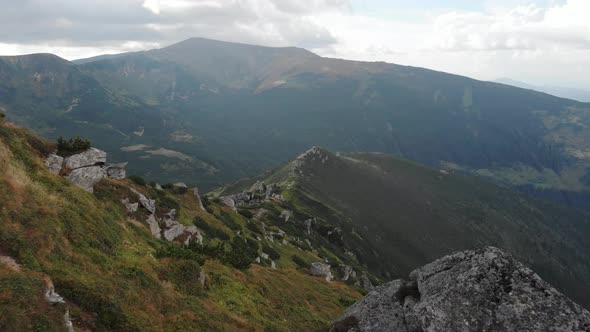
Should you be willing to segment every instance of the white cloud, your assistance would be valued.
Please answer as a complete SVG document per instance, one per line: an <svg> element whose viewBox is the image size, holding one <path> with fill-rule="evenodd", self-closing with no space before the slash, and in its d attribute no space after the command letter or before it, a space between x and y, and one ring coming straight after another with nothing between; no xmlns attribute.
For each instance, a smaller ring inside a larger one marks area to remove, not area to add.
<svg viewBox="0 0 590 332"><path fill-rule="evenodd" d="M354 13L349 0L89 0L32 0L22 1L0 0L3 9L0 13L0 53L8 54L38 52L52 52L70 59L105 53L132 51L163 46L191 37L203 37L273 46L303 46L325 56L375 61L379 60L426 67L487 79L504 76L539 84L569 84L583 87L590 85L590 0L489 0L481 11L450 10L423 11L419 20L367 16Z"/></svg>

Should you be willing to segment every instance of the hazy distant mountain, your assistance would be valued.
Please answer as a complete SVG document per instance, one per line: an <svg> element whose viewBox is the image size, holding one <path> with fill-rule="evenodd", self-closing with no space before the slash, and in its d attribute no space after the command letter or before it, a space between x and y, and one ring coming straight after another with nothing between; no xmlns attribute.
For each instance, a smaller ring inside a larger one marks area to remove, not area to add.
<svg viewBox="0 0 590 332"><path fill-rule="evenodd" d="M130 172L165 181L182 181L208 188L239 178L256 174L287 160L293 155L314 145L321 145L336 151L375 151L389 153L438 168L454 169L490 177L508 184L552 192L587 190L590 183L590 105L537 92L425 69L384 63L373 63L324 58L299 48L272 48L195 38L161 49L80 60L78 65L62 61L62 65L46 68L67 87L77 87L76 78L81 76L95 87L75 90L64 96L57 92L25 98L34 86L52 86L54 81L37 79L39 71L24 71L11 60L0 59L2 74L9 73L19 79L1 81L0 106L7 110L8 118L54 136L77 133L102 143L115 159L137 161L130 163ZM77 97L81 106L65 112ZM32 115L36 112L47 113L46 120Z"/></svg>
<svg viewBox="0 0 590 332"><path fill-rule="evenodd" d="M518 81L508 78L500 78L493 81L495 82L505 84L522 88L534 90L550 94L556 96L569 99L576 100L582 102L590 102L590 90L586 90L567 87L553 86L537 86Z"/></svg>

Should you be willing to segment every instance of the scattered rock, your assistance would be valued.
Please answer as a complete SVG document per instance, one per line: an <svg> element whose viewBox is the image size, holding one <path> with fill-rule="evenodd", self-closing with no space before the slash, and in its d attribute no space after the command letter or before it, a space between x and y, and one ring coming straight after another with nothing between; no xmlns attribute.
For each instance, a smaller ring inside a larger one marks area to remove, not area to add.
<svg viewBox="0 0 590 332"><path fill-rule="evenodd" d="M162 186L158 183L156 183L155 188L157 190L161 191L163 190Z"/></svg>
<svg viewBox="0 0 590 332"><path fill-rule="evenodd" d="M206 274L202 271L200 271L199 274L199 282L202 288L205 288L207 278Z"/></svg>
<svg viewBox="0 0 590 332"><path fill-rule="evenodd" d="M3 265L9 269L16 272L20 272L21 271L21 267L13 258L8 256L0 255L0 265Z"/></svg>
<svg viewBox="0 0 590 332"><path fill-rule="evenodd" d="M272 260L271 263L271 267L272 269L276 269L276 264L274 260Z"/></svg>
<svg viewBox="0 0 590 332"><path fill-rule="evenodd" d="M151 199L149 199L145 196L136 190L132 188L129 189L136 194L139 198L139 200L142 206L148 210L151 214L155 214L156 210L155 200Z"/></svg>
<svg viewBox="0 0 590 332"><path fill-rule="evenodd" d="M221 202L232 209L233 211L237 211L235 200L230 197L224 196L226 197L220 197Z"/></svg>
<svg viewBox="0 0 590 332"><path fill-rule="evenodd" d="M56 292L52 284L50 287L48 287L45 293L45 298L48 303L53 305L54 304L64 304L65 300Z"/></svg>
<svg viewBox="0 0 590 332"><path fill-rule="evenodd" d="M72 321L71 320L69 310L66 310L66 312L64 315L64 320L67 332L75 332Z"/></svg>
<svg viewBox="0 0 590 332"><path fill-rule="evenodd" d="M64 160L64 158L55 154L50 154L46 160L45 163L51 173L58 176L63 166Z"/></svg>
<svg viewBox="0 0 590 332"><path fill-rule="evenodd" d="M182 182L176 182L178 183L174 183L173 186L179 188L184 188L184 189L188 188L186 184Z"/></svg>
<svg viewBox="0 0 590 332"><path fill-rule="evenodd" d="M312 275L325 277L325 280L329 282L333 280L333 276L331 272L331 267L329 264L321 262L313 262L315 263L311 263L309 273Z"/></svg>
<svg viewBox="0 0 590 332"><path fill-rule="evenodd" d="M332 324L331 331L548 331L590 331L590 312L574 303L543 280L531 270L520 263L507 253L497 248L487 247L480 250L459 252L439 259L412 272L409 281L396 280L375 288L363 299L352 306Z"/></svg>
<svg viewBox="0 0 590 332"><path fill-rule="evenodd" d="M125 206L128 213L133 213L137 211L139 206L139 203L130 203L129 199L128 198L120 200L124 206Z"/></svg>
<svg viewBox="0 0 590 332"><path fill-rule="evenodd" d="M107 177L112 179L121 180L125 179L126 177L126 170L127 162L123 162L125 163L114 164L110 164L106 166L105 165L106 173Z"/></svg>
<svg viewBox="0 0 590 332"><path fill-rule="evenodd" d="M308 219L304 221L304 224L306 228L306 232L309 236L311 233L311 228L313 219Z"/></svg>
<svg viewBox="0 0 590 332"><path fill-rule="evenodd" d="M161 239L161 229L158 223L154 214L151 214L147 219L146 221L148 224L149 225L151 234L158 239Z"/></svg>
<svg viewBox="0 0 590 332"><path fill-rule="evenodd" d="M202 211L206 211L206 210L203 204L200 196L199 191L197 187L194 187L193 189L193 193L196 197L199 205L199 207Z"/></svg>
<svg viewBox="0 0 590 332"><path fill-rule="evenodd" d="M293 212L289 210L283 210L280 215L280 219L281 217L287 223L293 214Z"/></svg>
<svg viewBox="0 0 590 332"><path fill-rule="evenodd" d="M348 281L351 277L354 278L356 277L356 273L352 267L347 265L342 265L340 266L341 270L341 274L342 276L341 280L344 281Z"/></svg>
<svg viewBox="0 0 590 332"><path fill-rule="evenodd" d="M374 287L367 275L366 273L363 273L360 277L354 284L354 285L362 288L368 291L372 290Z"/></svg>
<svg viewBox="0 0 590 332"><path fill-rule="evenodd" d="M282 200L282 196L280 194L280 188L275 184L267 185L263 182L258 181L248 190L237 194L220 197L221 200L227 205L231 207L254 207L266 202L273 200Z"/></svg>
<svg viewBox="0 0 590 332"><path fill-rule="evenodd" d="M267 260L270 258L269 255L263 252L261 254L261 258Z"/></svg>

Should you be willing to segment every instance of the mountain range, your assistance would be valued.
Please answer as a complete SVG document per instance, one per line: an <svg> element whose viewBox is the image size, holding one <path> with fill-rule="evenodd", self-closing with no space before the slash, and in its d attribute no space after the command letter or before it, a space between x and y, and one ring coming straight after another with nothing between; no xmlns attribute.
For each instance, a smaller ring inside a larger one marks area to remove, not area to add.
<svg viewBox="0 0 590 332"><path fill-rule="evenodd" d="M363 62L324 58L300 48L273 48L194 38L161 49L97 57L71 62L46 54L0 58L0 106L10 121L29 127L48 138L79 135L88 137L118 161L130 161L130 172L162 182L183 181L208 190L241 178L253 176L287 161L293 156L315 145L342 152L380 152L415 161L433 168L479 175L498 183L554 200L587 207L590 187L590 150L589 146L590 104L556 97L538 92L425 69L378 62Z"/></svg>
<svg viewBox="0 0 590 332"><path fill-rule="evenodd" d="M567 87L560 86L542 85L534 85L519 81L504 77L503 78L499 78L493 81L495 82L513 86L542 92L563 98L575 100L582 102L590 102L590 91L586 90Z"/></svg>

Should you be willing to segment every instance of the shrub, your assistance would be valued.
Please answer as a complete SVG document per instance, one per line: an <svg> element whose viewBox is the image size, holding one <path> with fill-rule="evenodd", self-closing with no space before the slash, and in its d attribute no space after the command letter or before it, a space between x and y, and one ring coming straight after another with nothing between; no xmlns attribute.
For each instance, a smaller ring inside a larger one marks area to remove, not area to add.
<svg viewBox="0 0 590 332"><path fill-rule="evenodd" d="M193 224L203 231L209 236L213 238L217 238L222 240L225 241L230 239L230 235L229 235L220 229L209 225L205 220L200 217L196 217L193 221Z"/></svg>
<svg viewBox="0 0 590 332"><path fill-rule="evenodd" d="M146 182L142 177L135 175L133 175L128 177L131 181L138 185L143 186L147 185L146 184Z"/></svg>
<svg viewBox="0 0 590 332"><path fill-rule="evenodd" d="M199 253L194 250L191 250L184 248L177 244L173 243L163 243L156 251L154 255L157 258L172 258L190 260L194 260L200 264L204 264L204 257Z"/></svg>
<svg viewBox="0 0 590 332"><path fill-rule="evenodd" d="M281 258L280 253L270 246L266 244L264 244L263 247L263 252L269 255L269 257L273 260L277 260Z"/></svg>
<svg viewBox="0 0 590 332"><path fill-rule="evenodd" d="M297 265L302 268L307 268L308 266L308 264L300 257L296 255L293 255L291 258L293 262Z"/></svg>
<svg viewBox="0 0 590 332"><path fill-rule="evenodd" d="M78 136L74 138L71 138L68 140L60 136L57 141L57 154L63 157L65 157L79 153L89 149L91 146L91 142L87 139L82 138Z"/></svg>
<svg viewBox="0 0 590 332"><path fill-rule="evenodd" d="M223 260L226 264L227 263L237 269L245 269L249 268L252 263L258 255L258 245L256 241L250 240L246 238L240 237L234 237L231 243L231 251L225 253Z"/></svg>
<svg viewBox="0 0 590 332"><path fill-rule="evenodd" d="M254 233L258 234L262 234L263 233L259 226L254 222L253 221L249 221L251 222L247 223L247 228Z"/></svg>
<svg viewBox="0 0 590 332"><path fill-rule="evenodd" d="M250 210L246 209L238 209L238 213L245 217L249 219L251 219L254 215Z"/></svg>

